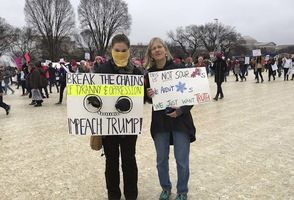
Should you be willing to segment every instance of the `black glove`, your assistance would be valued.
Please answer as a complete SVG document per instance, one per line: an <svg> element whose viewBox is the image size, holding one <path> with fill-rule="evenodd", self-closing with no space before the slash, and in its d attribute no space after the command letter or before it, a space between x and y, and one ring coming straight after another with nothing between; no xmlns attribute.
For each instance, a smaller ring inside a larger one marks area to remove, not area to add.
<svg viewBox="0 0 294 200"><path fill-rule="evenodd" d="M89 103L90 104L94 107L96 108L100 108L101 107L101 103L99 99L98 98L94 96L91 96L87 98L87 99Z"/></svg>
<svg viewBox="0 0 294 200"><path fill-rule="evenodd" d="M165 111L164 109L165 113L165 114L169 114L175 111L175 109L170 107L166 107Z"/></svg>
<svg viewBox="0 0 294 200"><path fill-rule="evenodd" d="M120 99L116 102L115 107L119 112L125 112L130 111L131 106L131 102L130 99L126 98L122 98Z"/></svg>

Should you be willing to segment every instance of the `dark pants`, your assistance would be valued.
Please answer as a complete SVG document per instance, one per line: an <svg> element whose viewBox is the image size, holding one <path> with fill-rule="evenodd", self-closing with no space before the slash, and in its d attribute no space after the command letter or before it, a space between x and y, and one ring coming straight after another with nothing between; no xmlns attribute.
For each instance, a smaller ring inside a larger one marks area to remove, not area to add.
<svg viewBox="0 0 294 200"><path fill-rule="evenodd" d="M44 99L45 97L42 90L44 89L46 97L49 98L49 95L47 86L39 89L41 94Z"/></svg>
<svg viewBox="0 0 294 200"><path fill-rule="evenodd" d="M262 82L263 82L262 69L263 68L257 68L256 75L257 82L259 82L259 75L260 77Z"/></svg>
<svg viewBox="0 0 294 200"><path fill-rule="evenodd" d="M238 76L238 74L235 74L236 80L237 81L239 81Z"/></svg>
<svg viewBox="0 0 294 200"><path fill-rule="evenodd" d="M49 90L51 94L52 92L52 87L55 85L58 93L59 91L58 85L56 80L50 80L49 78Z"/></svg>
<svg viewBox="0 0 294 200"><path fill-rule="evenodd" d="M277 73L278 71L278 77L281 77L282 73L282 67L278 67Z"/></svg>
<svg viewBox="0 0 294 200"><path fill-rule="evenodd" d="M63 94L64 90L66 87L66 83L60 83L60 91L59 98L59 102L62 103L63 98Z"/></svg>
<svg viewBox="0 0 294 200"><path fill-rule="evenodd" d="M222 82L218 82L216 83L217 85L217 93L215 97L216 98L220 97L219 96L219 94L221 98L222 97L224 96L221 85L222 85Z"/></svg>
<svg viewBox="0 0 294 200"><path fill-rule="evenodd" d="M284 81L289 79L289 75L287 74L289 70L289 68L284 68Z"/></svg>
<svg viewBox="0 0 294 200"><path fill-rule="evenodd" d="M272 80L271 79L271 75L273 78L274 81L275 79L275 73L277 73L270 68L268 71L268 81Z"/></svg>
<svg viewBox="0 0 294 200"><path fill-rule="evenodd" d="M25 80L21 80L22 94L25 95L26 85L26 81Z"/></svg>
<svg viewBox="0 0 294 200"><path fill-rule="evenodd" d="M3 102L3 90L1 85L0 87L0 95L1 93L0 100L0 107L1 107L6 110L8 109L8 105Z"/></svg>
<svg viewBox="0 0 294 200"><path fill-rule="evenodd" d="M105 174L106 184L108 192L108 196L109 200L115 200L120 199L121 195L120 187L119 186L120 182L119 163L119 153L121 152L122 167L124 187L124 193L126 200L133 200L137 199L138 191L137 185L138 179L138 172L135 155L136 150L136 146L137 136L107 136L103 138L103 144L106 160L106 169Z"/></svg>

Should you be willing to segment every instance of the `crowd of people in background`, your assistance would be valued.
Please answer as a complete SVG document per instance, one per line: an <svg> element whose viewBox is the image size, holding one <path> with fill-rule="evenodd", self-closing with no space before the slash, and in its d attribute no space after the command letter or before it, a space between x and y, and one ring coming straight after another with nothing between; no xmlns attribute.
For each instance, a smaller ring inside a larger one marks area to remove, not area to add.
<svg viewBox="0 0 294 200"><path fill-rule="evenodd" d="M222 89L222 83L226 81L231 71L233 72L235 81L239 82L247 81L248 70L252 68L255 76L256 83L264 83L263 72L268 71L268 81L275 80L276 76L281 77L284 71L284 81L288 81L290 76L294 79L294 59L289 56L281 57L259 56L251 59L239 57L234 57L227 60L221 52L216 53L214 57L209 59L202 56L195 58L189 57L185 59L173 58L165 43L159 38L153 38L149 43L144 61L137 58L130 59L130 41L125 35L119 34L112 39L111 45L112 49L111 53L112 57L108 60L101 56L97 56L93 62L86 60L77 61L73 60L67 63L62 58L58 63L48 62L27 63L18 68L0 66L0 106L5 109L7 115L9 114L11 106L3 102L3 96L8 94L9 89L13 95L15 91L10 87L12 83L17 85L17 90L21 85L22 91L22 96L27 96L32 99L30 105L37 107L41 107L44 99L49 98L55 87L60 96L56 105L62 104L63 100L63 94L66 87L66 82L67 73L92 73L115 74L140 74L145 75L145 102L151 103L155 93L149 84L148 73L151 72L169 70L183 68L203 67L208 75L214 76L215 83L217 84L217 91L216 95L213 99L217 101L224 98L224 93ZM196 140L196 130L191 112L192 106L181 106L179 107L169 107L164 110L156 111L152 110L152 115L150 131L153 139L156 151L156 160L159 180L162 191L159 197L160 200L166 200L170 199L172 187L169 171L169 157L170 145L173 144L178 176L177 185L177 193L176 200L188 200L188 186L190 170L189 166L190 144ZM119 172L119 148L121 151L121 157L124 185L123 193L127 200L133 200L137 199L138 193L138 169L135 157L137 136L133 135L123 136L118 135L116 136L103 136L102 143L106 159L106 165L105 176L108 199L120 199L122 194L119 184L120 177ZM128 110L130 106L128 102L118 101L115 105L116 109L123 111ZM94 98L88 99L92 106L99 108L101 106L98 100ZM16 82L13 82L13 77L17 77Z"/></svg>
<svg viewBox="0 0 294 200"><path fill-rule="evenodd" d="M18 90L20 86L22 90L22 96L27 96L32 99L30 105L37 107L41 107L45 98L49 98L49 93L52 93L54 88L59 95L56 105L62 104L63 101L64 91L66 87L66 73L97 73L100 66L108 61L104 56L96 56L93 61L86 60L66 62L62 59L58 62L43 62L23 64L21 67L1 66L1 88L3 95L14 94L15 90L10 85L15 84ZM247 81L248 71L251 68L255 76L256 83L264 83L264 76L263 74L267 72L268 81L275 81L277 77L282 77L283 74L284 81L294 80L294 58L289 55L277 56L264 56L252 57L250 61L245 61L245 57L239 57L225 58L222 54L220 58L216 56L210 57L199 56L194 58L188 57L185 59L174 57L172 61L176 64L179 64L183 67L205 67L208 75L212 76L216 75L215 80L217 83L218 92L214 100L222 99L224 97L220 82L225 82L232 71L236 82L241 81L239 82ZM144 60L137 58L130 59L133 64L145 74ZM215 65L217 60L222 60L226 65L222 75ZM8 110L8 106L2 106L6 111ZM15 82L13 81L12 77L17 77ZM3 101L1 96L1 106Z"/></svg>

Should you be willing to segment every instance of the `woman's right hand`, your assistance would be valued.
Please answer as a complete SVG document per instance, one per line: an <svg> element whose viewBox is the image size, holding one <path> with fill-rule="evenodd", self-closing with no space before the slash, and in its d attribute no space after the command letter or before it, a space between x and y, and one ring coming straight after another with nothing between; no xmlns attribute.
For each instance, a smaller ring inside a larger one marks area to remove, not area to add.
<svg viewBox="0 0 294 200"><path fill-rule="evenodd" d="M154 96L154 92L152 88L147 88L147 95L150 99L151 98Z"/></svg>

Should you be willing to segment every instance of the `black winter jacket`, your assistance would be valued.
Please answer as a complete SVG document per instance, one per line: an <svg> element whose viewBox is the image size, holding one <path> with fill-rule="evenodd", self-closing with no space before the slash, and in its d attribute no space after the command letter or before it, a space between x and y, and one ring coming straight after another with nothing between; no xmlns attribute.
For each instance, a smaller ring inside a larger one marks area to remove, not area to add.
<svg viewBox="0 0 294 200"><path fill-rule="evenodd" d="M215 74L215 81L216 83L220 83L224 82L225 73L227 68L227 64L226 63L223 59L219 58L214 62L212 69L214 70Z"/></svg>

